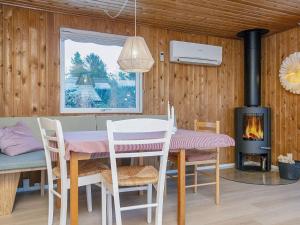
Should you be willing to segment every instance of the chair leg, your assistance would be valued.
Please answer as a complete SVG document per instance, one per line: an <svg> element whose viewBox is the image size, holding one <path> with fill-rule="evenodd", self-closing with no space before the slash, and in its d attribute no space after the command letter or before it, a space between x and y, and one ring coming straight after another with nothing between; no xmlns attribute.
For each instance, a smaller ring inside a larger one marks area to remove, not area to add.
<svg viewBox="0 0 300 225"><path fill-rule="evenodd" d="M106 196L107 198L106 188L102 182L101 194L102 200L102 225L106 225L106 217L107 219L106 206L107 206L106 203L106 199L107 201Z"/></svg>
<svg viewBox="0 0 300 225"><path fill-rule="evenodd" d="M164 188L165 184L164 185L165 177L162 176L160 173L160 177L158 182L157 191L157 198L156 202L157 202L156 212L155 221L155 225L162 225L163 203Z"/></svg>
<svg viewBox="0 0 300 225"><path fill-rule="evenodd" d="M152 184L148 184L147 191L147 204L152 204ZM150 224L152 220L152 207L148 207L147 210L147 220L148 224Z"/></svg>
<svg viewBox="0 0 300 225"><path fill-rule="evenodd" d="M219 150L217 150L217 154L216 167L216 192L215 201L216 205L219 205L220 203L220 175L219 160Z"/></svg>
<svg viewBox="0 0 300 225"><path fill-rule="evenodd" d="M41 188L40 189L42 198L45 194L45 185L46 171L45 170L41 170L41 179L40 186Z"/></svg>
<svg viewBox="0 0 300 225"><path fill-rule="evenodd" d="M162 225L162 221L163 205L163 195L162 190L159 190L158 188L157 193L157 204L158 204L156 208L155 224L156 225Z"/></svg>
<svg viewBox="0 0 300 225"><path fill-rule="evenodd" d="M92 211L92 196L91 189L91 185L86 185L86 192L87 204L88 212L91 213Z"/></svg>
<svg viewBox="0 0 300 225"><path fill-rule="evenodd" d="M167 184L168 178L166 174L165 180L164 193L165 199L167 196Z"/></svg>
<svg viewBox="0 0 300 225"><path fill-rule="evenodd" d="M63 187L62 186L61 195L61 200L60 217L60 225L66 225L67 223L67 211L68 199L68 195L67 188Z"/></svg>
<svg viewBox="0 0 300 225"><path fill-rule="evenodd" d="M107 203L108 219L108 225L112 225L112 196L113 195L109 194L107 196Z"/></svg>
<svg viewBox="0 0 300 225"><path fill-rule="evenodd" d="M119 193L114 193L114 199L115 213L116 221L116 225L122 225L121 214L120 206L120 202Z"/></svg>
<svg viewBox="0 0 300 225"><path fill-rule="evenodd" d="M194 193L197 193L197 188L198 180L198 176L197 165L194 165L194 186L195 184L194 189Z"/></svg>
<svg viewBox="0 0 300 225"><path fill-rule="evenodd" d="M52 225L53 224L54 208L54 194L52 192L53 186L53 184L51 188L49 184L49 189L48 196L49 194L48 198L49 196L48 202L49 200L48 205L49 203L48 208L48 225Z"/></svg>

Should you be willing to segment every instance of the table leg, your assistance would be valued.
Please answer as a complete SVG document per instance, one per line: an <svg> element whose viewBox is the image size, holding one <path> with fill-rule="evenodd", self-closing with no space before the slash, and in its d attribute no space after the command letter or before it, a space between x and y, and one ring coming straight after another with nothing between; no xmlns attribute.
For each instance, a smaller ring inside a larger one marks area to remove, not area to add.
<svg viewBox="0 0 300 225"><path fill-rule="evenodd" d="M177 223L179 225L185 225L185 218L186 200L186 192L185 187L186 183L185 178L186 169L185 154L185 150L183 149L181 150L180 150L177 156L178 170L178 200Z"/></svg>
<svg viewBox="0 0 300 225"><path fill-rule="evenodd" d="M70 219L71 225L78 225L78 156L77 154L72 152L71 154L70 163Z"/></svg>

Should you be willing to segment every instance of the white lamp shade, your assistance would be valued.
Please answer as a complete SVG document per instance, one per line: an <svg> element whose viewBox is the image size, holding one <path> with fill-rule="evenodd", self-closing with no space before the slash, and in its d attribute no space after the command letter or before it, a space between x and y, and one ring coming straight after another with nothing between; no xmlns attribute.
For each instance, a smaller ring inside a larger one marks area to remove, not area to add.
<svg viewBox="0 0 300 225"><path fill-rule="evenodd" d="M137 36L133 36L135 37L128 37L121 52L117 62L122 70L126 72L146 72L150 71L154 63L154 62L153 58L143 37Z"/></svg>

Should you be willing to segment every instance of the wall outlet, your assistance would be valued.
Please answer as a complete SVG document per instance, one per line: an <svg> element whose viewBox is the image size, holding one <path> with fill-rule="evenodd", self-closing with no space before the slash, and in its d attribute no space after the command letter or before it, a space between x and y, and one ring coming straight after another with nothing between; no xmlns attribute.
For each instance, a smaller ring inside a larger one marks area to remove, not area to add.
<svg viewBox="0 0 300 225"><path fill-rule="evenodd" d="M164 62L164 52L160 52L160 61L163 62Z"/></svg>

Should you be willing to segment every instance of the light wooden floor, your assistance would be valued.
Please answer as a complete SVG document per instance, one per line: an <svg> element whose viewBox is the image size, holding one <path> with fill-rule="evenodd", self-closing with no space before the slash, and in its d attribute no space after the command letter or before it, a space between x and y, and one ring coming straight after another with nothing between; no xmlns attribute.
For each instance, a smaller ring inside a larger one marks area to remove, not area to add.
<svg viewBox="0 0 300 225"><path fill-rule="evenodd" d="M225 180L221 180L221 204L219 207L215 206L213 195L214 188L210 187L205 187L199 188L199 193L195 194L187 190L187 225L279 225L300 224L300 182L291 185L275 186L264 186L243 184ZM18 194L13 215L0 218L0 225L42 225L46 224L47 218L47 195L43 198L37 193L23 194ZM97 187L93 187L93 194L94 207L93 212L89 214L86 209L85 194L81 191L80 200L80 213L79 217L81 225L92 225L101 224L100 201L100 191ZM168 197L165 201L164 210L164 225L172 225L176 224L176 186L174 181L169 181ZM136 211L129 211L122 214L123 220L125 225L146 225L146 214L145 210L140 210ZM121 196L121 202L126 203L133 203L140 202L146 198L133 193ZM57 224L58 217L56 212L55 224Z"/></svg>

